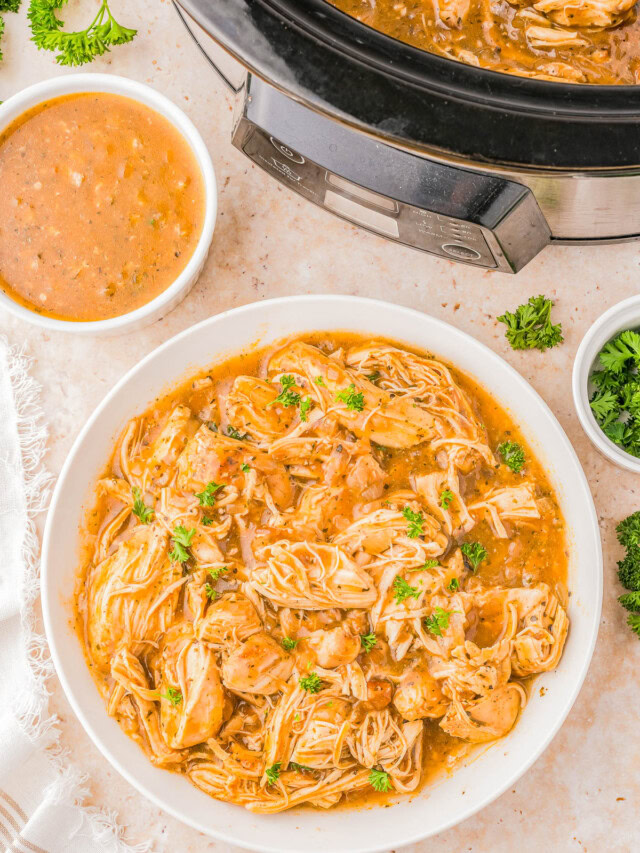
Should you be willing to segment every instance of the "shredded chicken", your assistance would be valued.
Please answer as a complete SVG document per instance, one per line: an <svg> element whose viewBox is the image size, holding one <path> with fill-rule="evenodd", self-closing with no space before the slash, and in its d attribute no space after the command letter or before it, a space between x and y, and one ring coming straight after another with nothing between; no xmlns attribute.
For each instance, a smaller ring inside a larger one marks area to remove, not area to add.
<svg viewBox="0 0 640 853"><path fill-rule="evenodd" d="M267 815L305 803L326 809L380 785L398 795L418 789L428 757L425 723L441 726L444 743L479 743L507 736L526 702L528 678L557 667L569 629L563 581L563 539L550 488L531 456L517 476L496 461L481 414L483 401L474 400L451 370L437 360L383 342L350 340L347 345L290 341L240 375L212 372L126 427L107 475L99 481L94 548L77 601L84 618L87 653L110 712L156 764L181 771L204 792ZM478 543L476 564L460 547L461 542Z"/></svg>

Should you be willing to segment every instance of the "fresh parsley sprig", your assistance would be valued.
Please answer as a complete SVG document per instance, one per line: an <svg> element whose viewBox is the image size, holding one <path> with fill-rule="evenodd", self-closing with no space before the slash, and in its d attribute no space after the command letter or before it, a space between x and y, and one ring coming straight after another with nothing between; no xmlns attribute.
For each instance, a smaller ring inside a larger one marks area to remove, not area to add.
<svg viewBox="0 0 640 853"><path fill-rule="evenodd" d="M395 603L399 605L408 598L418 599L420 595L421 590L411 586L405 579L398 575L395 578L393 582L394 597Z"/></svg>
<svg viewBox="0 0 640 853"><path fill-rule="evenodd" d="M176 688L172 687L168 687L164 694L161 694L161 697L166 699L171 705L175 707L182 702L182 694L180 690Z"/></svg>
<svg viewBox="0 0 640 853"><path fill-rule="evenodd" d="M188 549L191 545L192 540L197 528L188 529L181 525L176 525L173 530L171 542L173 547L168 556L172 562L178 562L183 563L188 561L190 557Z"/></svg>
<svg viewBox="0 0 640 853"><path fill-rule="evenodd" d="M454 498L454 493L449 489L444 489L441 493L439 497L439 504L442 509L447 510L450 506Z"/></svg>
<svg viewBox="0 0 640 853"><path fill-rule="evenodd" d="M483 562L487 557L487 552L480 542L474 542L470 543L464 543L459 547L465 560L474 573L476 573L481 562Z"/></svg>
<svg viewBox="0 0 640 853"><path fill-rule="evenodd" d="M314 694L318 693L320 691L322 684L322 680L314 671L305 676L301 677L299 680L299 685L301 689L309 693Z"/></svg>
<svg viewBox="0 0 640 853"><path fill-rule="evenodd" d="M600 369L593 372L589 379L595 388L590 400L590 406L595 418L605 435L617 445L631 455L640 457L640 362L640 334L633 330L625 330L605 345L599 354Z"/></svg>
<svg viewBox="0 0 640 853"><path fill-rule="evenodd" d="M346 406L348 410L359 412L363 410L365 405L363 392L356 392L355 386L352 382L347 388L336 393L335 400L339 402L343 402Z"/></svg>
<svg viewBox="0 0 640 853"><path fill-rule="evenodd" d="M623 560L618 562L618 574L620 582L629 591L619 597L619 601L623 607L629 611L627 622L630 628L640 637L640 510L620 522L616 528L619 542L626 548L626 554Z"/></svg>
<svg viewBox="0 0 640 853"><path fill-rule="evenodd" d="M149 524L154 513L154 509L146 506L142 497L141 490L137 487L133 487L132 492L134 499L132 510L133 512L138 518L142 524Z"/></svg>
<svg viewBox="0 0 640 853"><path fill-rule="evenodd" d="M199 506L212 507L215 505L216 498L216 494L220 489L224 488L224 484L219 484L213 481L210 481L202 492L195 494L199 501Z"/></svg>
<svg viewBox="0 0 640 853"><path fill-rule="evenodd" d="M369 784L378 792L386 792L391 791L393 787L388 773L382 770L372 769L369 774Z"/></svg>
<svg viewBox="0 0 640 853"><path fill-rule="evenodd" d="M369 633L360 635L361 640L361 644L365 653L370 652L377 643L377 638L375 633Z"/></svg>
<svg viewBox="0 0 640 853"><path fill-rule="evenodd" d="M498 447L498 451L503 461L513 472L518 473L522 470L526 460L524 451L519 443L510 441L503 441Z"/></svg>
<svg viewBox="0 0 640 853"><path fill-rule="evenodd" d="M563 341L563 337L561 324L551 324L550 314L553 302L542 295L530 297L527 303L520 305L513 314L507 311L496 319L507 326L505 336L514 350L535 349L542 351L555 346Z"/></svg>
<svg viewBox="0 0 640 853"><path fill-rule="evenodd" d="M441 633L449 627L450 618L453 611L447 611L440 607L436 607L431 615L424 618L424 624L426 629L433 635L442 637L444 635Z"/></svg>
<svg viewBox="0 0 640 853"><path fill-rule="evenodd" d="M89 25L84 30L69 32L63 31L64 23L54 13L66 4L68 0L31 0L27 16L29 20L32 33L32 40L38 48L56 52L56 60L60 65L75 66L87 63L109 51L112 46L132 41L138 31L123 26L116 21L106 0L102 0L96 15Z"/></svg>
<svg viewBox="0 0 640 853"><path fill-rule="evenodd" d="M421 513L413 511L409 506L405 506L402 511L402 514L409 523L407 532L408 538L417 538L423 534L424 517Z"/></svg>

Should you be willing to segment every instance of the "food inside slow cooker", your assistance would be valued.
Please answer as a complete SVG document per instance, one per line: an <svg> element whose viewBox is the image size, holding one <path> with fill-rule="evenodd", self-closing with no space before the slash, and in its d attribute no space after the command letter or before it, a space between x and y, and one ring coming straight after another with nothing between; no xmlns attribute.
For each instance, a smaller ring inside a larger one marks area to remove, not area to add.
<svg viewBox="0 0 640 853"><path fill-rule="evenodd" d="M635 0L459 0L328 0L335 6L366 24L392 37L422 49L480 67L537 79L596 84L640 84L640 27Z"/></svg>
<svg viewBox="0 0 640 853"><path fill-rule="evenodd" d="M546 475L506 413L488 394L434 358L383 341L320 333L234 358L189 381L127 425L99 488L87 563L78 583L78 621L89 663L110 712L157 766L180 772L208 794L268 814L306 803L320 807L411 792L443 768L451 769L472 744L502 738L516 724L531 690L531 676L557 667L567 634L566 545L561 514Z"/></svg>

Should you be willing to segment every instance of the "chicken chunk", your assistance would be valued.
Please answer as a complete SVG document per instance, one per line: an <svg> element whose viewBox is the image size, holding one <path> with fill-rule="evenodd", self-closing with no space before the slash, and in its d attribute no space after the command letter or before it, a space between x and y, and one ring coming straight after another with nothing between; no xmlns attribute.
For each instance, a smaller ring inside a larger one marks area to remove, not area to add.
<svg viewBox="0 0 640 853"><path fill-rule="evenodd" d="M555 23L565 27L606 28L617 26L630 15L635 4L635 0L539 0L534 4L534 8L543 13Z"/></svg>
<svg viewBox="0 0 640 853"><path fill-rule="evenodd" d="M475 702L463 703L455 698L439 725L449 734L473 742L484 742L504 737L514 725L521 707L524 705L525 695L522 687L514 683L507 683Z"/></svg>
<svg viewBox="0 0 640 853"><path fill-rule="evenodd" d="M213 652L194 636L192 623L184 621L174 624L165 635L159 665L159 679L158 684L161 700L161 727L163 736L168 746L175 749L186 748L202 742L215 735L221 726L224 704L224 694Z"/></svg>
<svg viewBox="0 0 640 853"><path fill-rule="evenodd" d="M203 619L199 623L197 629L197 635L200 640L215 646L229 646L234 647L242 643L252 635L261 630L261 621L252 602L244 595L234 592L225 594L213 602L208 608Z"/></svg>
<svg viewBox="0 0 640 853"><path fill-rule="evenodd" d="M222 668L222 676L225 687L239 692L269 695L282 690L293 669L294 660L268 633L262 631L252 635L227 658Z"/></svg>
<svg viewBox="0 0 640 853"><path fill-rule="evenodd" d="M351 663L359 655L361 648L361 642L360 635L352 632L349 627L348 623L344 622L338 626L327 630L320 630L311 634L307 640L307 644L314 652L318 663L324 668L332 669L342 665Z"/></svg>
<svg viewBox="0 0 640 853"><path fill-rule="evenodd" d="M256 441L268 443L281 437L292 424L296 415L297 409L296 405L286 406L275 402L280 390L279 386L251 376L238 376L235 380L226 402L228 420L242 432L248 432ZM291 389L295 393L301 394L300 389Z"/></svg>
<svg viewBox="0 0 640 853"><path fill-rule="evenodd" d="M404 719L410 721L425 718L431 718L436 719L442 717L446 712L449 702L441 691L438 681L430 675L429 671L423 667L414 667L404 674L395 692L393 701L396 709Z"/></svg>

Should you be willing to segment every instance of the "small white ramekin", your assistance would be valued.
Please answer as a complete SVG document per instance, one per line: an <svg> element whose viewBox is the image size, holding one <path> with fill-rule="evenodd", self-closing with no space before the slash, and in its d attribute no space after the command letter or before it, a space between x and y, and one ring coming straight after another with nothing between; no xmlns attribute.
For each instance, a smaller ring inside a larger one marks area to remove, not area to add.
<svg viewBox="0 0 640 853"><path fill-rule="evenodd" d="M123 77L107 74L82 73L56 77L29 87L14 95L0 105L0 133L25 111L49 99L74 93L103 92L125 96L146 105L164 117L179 131L189 144L201 171L204 184L205 206L204 222L199 240L192 256L180 274L163 292L141 307L119 316L103 320L75 322L43 316L20 305L0 290L0 307L5 308L16 316L50 330L97 336L114 335L139 329L151 323L175 308L186 296L200 275L208 254L213 235L217 212L217 185L212 161L203 139L189 118L174 103L151 87Z"/></svg>
<svg viewBox="0 0 640 853"><path fill-rule="evenodd" d="M597 365L598 355L606 343L623 330L640 328L640 295L629 298L615 305L598 318L588 330L579 347L574 362L572 377L572 387L574 404L583 429L596 448L613 463L632 472L640 473L640 459L630 455L615 444L606 436L599 426L589 404L590 393L589 376Z"/></svg>

